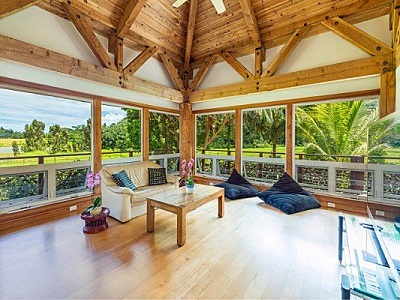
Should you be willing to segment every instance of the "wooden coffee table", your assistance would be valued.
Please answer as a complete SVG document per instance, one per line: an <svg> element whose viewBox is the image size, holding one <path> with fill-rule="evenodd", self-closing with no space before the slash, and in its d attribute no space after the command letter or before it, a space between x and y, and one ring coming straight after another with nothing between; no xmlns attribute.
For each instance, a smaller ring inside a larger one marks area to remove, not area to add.
<svg viewBox="0 0 400 300"><path fill-rule="evenodd" d="M187 194L184 186L183 187L153 196L147 198L147 232L154 232L155 208L162 209L177 215L177 244L182 247L186 242L186 214L191 211L214 199L218 199L218 217L222 218L224 214L224 189L219 187L198 184L197 183L193 194Z"/></svg>

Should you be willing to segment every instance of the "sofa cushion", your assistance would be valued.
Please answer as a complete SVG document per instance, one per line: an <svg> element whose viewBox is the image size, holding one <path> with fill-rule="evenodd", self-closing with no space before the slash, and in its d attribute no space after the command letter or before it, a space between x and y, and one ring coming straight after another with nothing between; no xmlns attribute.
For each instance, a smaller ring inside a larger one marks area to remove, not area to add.
<svg viewBox="0 0 400 300"><path fill-rule="evenodd" d="M159 185L167 183L166 176L166 169L164 168L148 168L148 175L149 181L148 185L150 186Z"/></svg>
<svg viewBox="0 0 400 300"><path fill-rule="evenodd" d="M233 169L233 170L230 176L227 180L226 182L231 184L238 185L251 185L251 183L241 176L236 169Z"/></svg>
<svg viewBox="0 0 400 300"><path fill-rule="evenodd" d="M130 179L126 173L124 169L120 172L115 174L112 174L112 177L118 186L123 187L127 187L131 189L131 190L135 190L136 188L136 187Z"/></svg>

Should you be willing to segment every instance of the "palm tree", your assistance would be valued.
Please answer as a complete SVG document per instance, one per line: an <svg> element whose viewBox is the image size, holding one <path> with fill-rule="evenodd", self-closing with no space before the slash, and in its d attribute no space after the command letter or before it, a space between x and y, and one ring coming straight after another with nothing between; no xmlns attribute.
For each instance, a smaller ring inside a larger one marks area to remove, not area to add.
<svg viewBox="0 0 400 300"><path fill-rule="evenodd" d="M320 104L302 108L297 108L296 113L296 129L305 143L305 152L309 154L322 154L327 160L338 161L342 161L346 159L342 157L337 157L337 155L343 156L366 155L368 151L368 143L367 132L368 126L378 118L378 108L376 100L359 100L352 101L329 103Z"/></svg>

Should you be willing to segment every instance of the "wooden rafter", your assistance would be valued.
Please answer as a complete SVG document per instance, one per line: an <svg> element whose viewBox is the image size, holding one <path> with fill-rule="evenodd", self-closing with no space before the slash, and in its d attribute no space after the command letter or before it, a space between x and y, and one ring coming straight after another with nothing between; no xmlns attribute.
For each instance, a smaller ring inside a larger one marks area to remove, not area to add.
<svg viewBox="0 0 400 300"><path fill-rule="evenodd" d="M188 89L189 92L195 91L198 87L206 74L214 62L216 58L216 55L209 55L211 56L207 57L195 76Z"/></svg>
<svg viewBox="0 0 400 300"><path fill-rule="evenodd" d="M121 16L118 21L117 29L116 30L115 35L111 36L109 40L109 50L112 50L115 46L117 37L118 38L123 40L129 31L132 25L146 2L146 0L129 0L125 7Z"/></svg>
<svg viewBox="0 0 400 300"><path fill-rule="evenodd" d="M263 45L260 47L255 49L255 73L254 78L257 79L261 78L262 74L262 64L265 60L266 56L265 53L265 49Z"/></svg>
<svg viewBox="0 0 400 300"><path fill-rule="evenodd" d="M167 99L176 102L183 102L183 96L181 92L162 85L131 77L124 79L119 72L105 68L100 67L84 61L62 54L8 37L0 35L0 59L5 59L37 67L80 78L130 90Z"/></svg>
<svg viewBox="0 0 400 300"><path fill-rule="evenodd" d="M184 69L185 71L189 70L190 66L190 59L194 33L196 16L197 12L197 6L198 0L191 0L190 5L189 17L188 22L186 37L186 43L184 61Z"/></svg>
<svg viewBox="0 0 400 300"><path fill-rule="evenodd" d="M255 45L255 49L261 47L262 42L262 38L261 34L254 11L252 5L252 1L250 0L239 0L245 19L246 22L250 32L249 32L253 41Z"/></svg>
<svg viewBox="0 0 400 300"><path fill-rule="evenodd" d="M62 5L65 11L68 15L70 19L85 41L93 53L98 59L102 65L102 66L112 70L116 70L117 69L115 65L109 56L107 52L98 39L94 33L91 27L87 22L83 14L78 10L74 8L68 3L63 2Z"/></svg>
<svg viewBox="0 0 400 300"><path fill-rule="evenodd" d="M7 1L2 1L2 2L0 6L0 19L6 17L22 10L36 4L40 2L42 0L11 0Z"/></svg>
<svg viewBox="0 0 400 300"><path fill-rule="evenodd" d="M155 46L151 46L153 47L148 47L145 49L128 64L129 65L124 68L124 71L125 75L132 75L149 59L156 53L157 53L157 47Z"/></svg>
<svg viewBox="0 0 400 300"><path fill-rule="evenodd" d="M184 93L186 92L182 79L181 79L177 70L174 64L173 63L171 58L167 55L165 51L161 52L160 51L160 56L166 68L166 69L170 76L176 88L180 90L183 94Z"/></svg>
<svg viewBox="0 0 400 300"><path fill-rule="evenodd" d="M322 24L331 30L338 35L347 40L353 44L371 55L378 55L384 53L392 52L394 50L384 43L363 31L343 20L339 17L334 17L322 22Z"/></svg>
<svg viewBox="0 0 400 300"><path fill-rule="evenodd" d="M286 74L263 78L259 80L253 80L241 83L206 89L190 93L190 102L197 102L233 96L243 95L260 92L319 83L351 78L380 74L393 67L393 53L382 54L382 55L335 64Z"/></svg>
<svg viewBox="0 0 400 300"><path fill-rule="evenodd" d="M282 64L289 56L291 54L302 39L304 35L307 31L309 28L309 26L303 26L295 31L292 35L288 41L284 46L279 52L267 68L265 72L263 72L262 77L263 78L267 76L272 76Z"/></svg>
<svg viewBox="0 0 400 300"><path fill-rule="evenodd" d="M222 50L222 51L219 52L219 54L231 67L235 69L237 73L238 73L246 80L250 80L254 79L254 77L252 73L245 67L231 54L227 51Z"/></svg>

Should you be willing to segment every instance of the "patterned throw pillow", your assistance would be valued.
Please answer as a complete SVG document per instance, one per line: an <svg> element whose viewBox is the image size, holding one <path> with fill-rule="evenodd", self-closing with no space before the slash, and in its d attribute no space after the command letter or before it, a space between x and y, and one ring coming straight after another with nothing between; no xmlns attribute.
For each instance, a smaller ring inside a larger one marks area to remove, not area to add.
<svg viewBox="0 0 400 300"><path fill-rule="evenodd" d="M148 168L149 185L151 186L154 185L159 185L167 183L166 176L166 168Z"/></svg>
<svg viewBox="0 0 400 300"><path fill-rule="evenodd" d="M135 190L136 188L136 187L130 179L126 173L124 169L123 171L120 172L112 175L113 180L115 181L118 186L123 187L127 187L131 189L131 190Z"/></svg>

